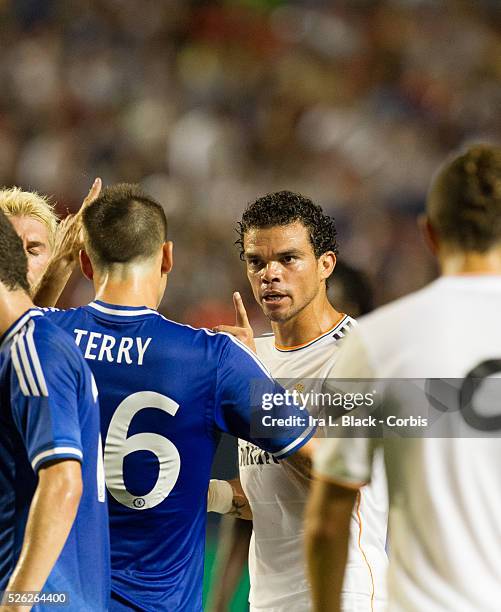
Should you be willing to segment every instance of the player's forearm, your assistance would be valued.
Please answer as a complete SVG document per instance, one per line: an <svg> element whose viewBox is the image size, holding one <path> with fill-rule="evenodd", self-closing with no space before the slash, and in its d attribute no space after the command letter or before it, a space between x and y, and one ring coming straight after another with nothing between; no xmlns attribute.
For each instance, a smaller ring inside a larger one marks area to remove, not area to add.
<svg viewBox="0 0 501 612"><path fill-rule="evenodd" d="M212 581L214 588L207 608L209 612L226 612L229 608L248 558L250 538L252 533L252 525L251 521L235 520L228 516L224 516L220 524L218 539L218 546Z"/></svg>
<svg viewBox="0 0 501 612"><path fill-rule="evenodd" d="M76 265L74 261L64 257L56 257L51 260L42 278L39 283L34 289L32 298L34 303L38 306L43 307L55 306L67 283Z"/></svg>
<svg viewBox="0 0 501 612"><path fill-rule="evenodd" d="M80 466L76 461L70 461L78 467L66 472L61 470L55 474L44 474L45 469L40 470L39 483L31 504L20 557L7 586L7 591L21 592L26 591L41 591L64 546L74 521L78 508L82 492L82 484ZM11 610L29 610L30 606L22 608L17 606ZM7 606L2 606L0 610L4 612L11 609Z"/></svg>
<svg viewBox="0 0 501 612"><path fill-rule="evenodd" d="M314 481L311 494L306 513L306 529L305 536L308 570L311 587L314 612L341 612L341 595L347 558L350 533L350 519L357 491L343 491L339 496L339 491L332 488L330 484L324 482Z"/></svg>
<svg viewBox="0 0 501 612"><path fill-rule="evenodd" d="M236 518L248 520L252 520L252 511L248 500L245 495L239 479L234 479L229 481L217 480L211 480L209 486L207 511L213 511L222 514L227 514Z"/></svg>

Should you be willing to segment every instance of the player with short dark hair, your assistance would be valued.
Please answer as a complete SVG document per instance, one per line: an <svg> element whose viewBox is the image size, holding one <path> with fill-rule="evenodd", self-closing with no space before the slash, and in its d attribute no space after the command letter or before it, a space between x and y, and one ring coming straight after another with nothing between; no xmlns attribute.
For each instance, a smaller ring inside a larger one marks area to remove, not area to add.
<svg viewBox="0 0 501 612"><path fill-rule="evenodd" d="M238 318L236 327L218 326L219 330L232 333L254 349L273 375L288 389L302 393L304 397L320 392L327 374L336 364L340 339L350 334L356 323L351 317L338 311L328 300L326 285L335 268L337 247L335 221L307 197L286 190L260 197L248 206L238 226L241 237L237 242L246 265L248 278L256 300L271 323L272 333L254 340L240 296L234 297ZM311 471L308 462L289 461L279 463L267 457L251 443L241 440L239 444L239 463L240 479L252 513L253 529L249 557L250 611L303 612L310 610L312 605L304 558L303 514L311 481ZM382 465L373 485L361 491L358 504L352 515L351 527L356 539L350 550L350 569L343 591L343 611L380 609L384 605L385 593L387 503ZM321 418L323 407L307 404L310 412ZM221 481L213 481L212 487L223 488Z"/></svg>
<svg viewBox="0 0 501 612"><path fill-rule="evenodd" d="M93 282L97 298L85 307L49 313L54 322L71 332L95 376L101 399L102 430L105 435L105 468L110 504L112 579L112 610L137 609L155 611L201 612L207 496L211 465L221 431L252 441L278 460L298 450L314 433L307 420L264 437L252 432L251 426L261 413L261 395L283 391L251 352L231 336L193 328L166 319L157 312L172 266L172 242L166 240L166 220L162 207L134 186L124 185L106 189L83 213L84 247L80 258L83 272ZM278 407L278 401L269 414L274 417L304 416L295 405Z"/></svg>
<svg viewBox="0 0 501 612"><path fill-rule="evenodd" d="M27 261L22 242L4 213L0 212L0 387L0 593L6 591L0 610L29 610L36 601L23 593L43 591L34 610L49 610L49 604L44 605L44 598L63 597L71 610L88 612L108 609L110 582L108 524L97 398L91 374L70 336L51 323L31 302L27 277Z"/></svg>
<svg viewBox="0 0 501 612"><path fill-rule="evenodd" d="M441 277L419 291L387 305L362 318L343 348L334 375L354 380L354 389L362 393L377 386L381 409L373 416L385 425L382 438L366 436L370 428L352 431L352 435L322 440L315 458L316 479L307 513L307 542L309 569L316 612L334 612L341 609L341 588L349 543L345 529L361 486L372 480L375 450L383 447L390 494L390 518L391 550L388 582L390 610L495 610L501 598L501 528L497 518L501 500L499 418L499 387L501 367L501 147L476 145L443 164L431 184L423 226L430 246L440 265ZM410 416L419 427L404 427ZM393 426L401 419L403 428Z"/></svg>
<svg viewBox="0 0 501 612"><path fill-rule="evenodd" d="M144 193L138 185L124 184L117 184L105 188L99 196L99 206L86 207L82 213L86 234L86 249L90 257L102 267L111 264L150 258L158 249L158 245L167 241L167 220L161 205Z"/></svg>

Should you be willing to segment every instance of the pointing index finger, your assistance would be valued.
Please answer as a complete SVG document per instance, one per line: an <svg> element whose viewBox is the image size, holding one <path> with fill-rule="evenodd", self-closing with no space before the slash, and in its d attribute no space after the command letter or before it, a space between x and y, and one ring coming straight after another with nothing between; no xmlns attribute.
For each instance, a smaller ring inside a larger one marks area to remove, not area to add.
<svg viewBox="0 0 501 612"><path fill-rule="evenodd" d="M238 327L251 328L248 318L245 307L243 301L239 292L234 292L233 296L233 300L235 309L236 317L236 326Z"/></svg>

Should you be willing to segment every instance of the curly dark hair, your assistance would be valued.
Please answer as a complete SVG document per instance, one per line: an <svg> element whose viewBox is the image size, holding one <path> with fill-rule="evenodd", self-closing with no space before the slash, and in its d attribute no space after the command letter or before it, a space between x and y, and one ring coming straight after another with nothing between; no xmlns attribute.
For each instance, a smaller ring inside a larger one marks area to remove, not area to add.
<svg viewBox="0 0 501 612"><path fill-rule="evenodd" d="M434 180L427 202L427 211L430 222L444 241L462 250L485 252L501 241L501 147L480 144L472 146L461 155L457 155L442 166Z"/></svg>
<svg viewBox="0 0 501 612"><path fill-rule="evenodd" d="M334 218L324 214L322 208L310 199L300 194L284 190L277 192L271 193L259 198L247 206L236 229L239 237L235 244L240 248L240 258L244 260L244 235L252 228L267 228L275 226L284 226L298 221L302 223L308 231L316 259L328 251L338 252L336 238L337 232Z"/></svg>

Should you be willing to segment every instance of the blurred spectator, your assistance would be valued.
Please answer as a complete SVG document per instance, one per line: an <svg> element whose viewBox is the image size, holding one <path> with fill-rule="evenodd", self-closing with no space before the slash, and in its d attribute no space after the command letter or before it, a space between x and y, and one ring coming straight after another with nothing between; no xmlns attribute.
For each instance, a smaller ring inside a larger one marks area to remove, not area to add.
<svg viewBox="0 0 501 612"><path fill-rule="evenodd" d="M107 182L140 180L162 200L168 213L177 258L163 310L171 317L206 324L227 319L232 290L246 291L236 250L232 250L233 225L247 202L266 192L287 188L310 195L339 219L342 258L369 271L378 304L423 285L434 272L414 224L432 173L446 153L467 141L501 139L501 5L498 0L471 2L451 0L341 0L334 2L263 0L206 1L62 0L5 0L0 3L0 47L0 185L16 184L55 196L61 214L76 207L95 175ZM64 295L65 306L79 301L89 292L78 278Z"/></svg>

